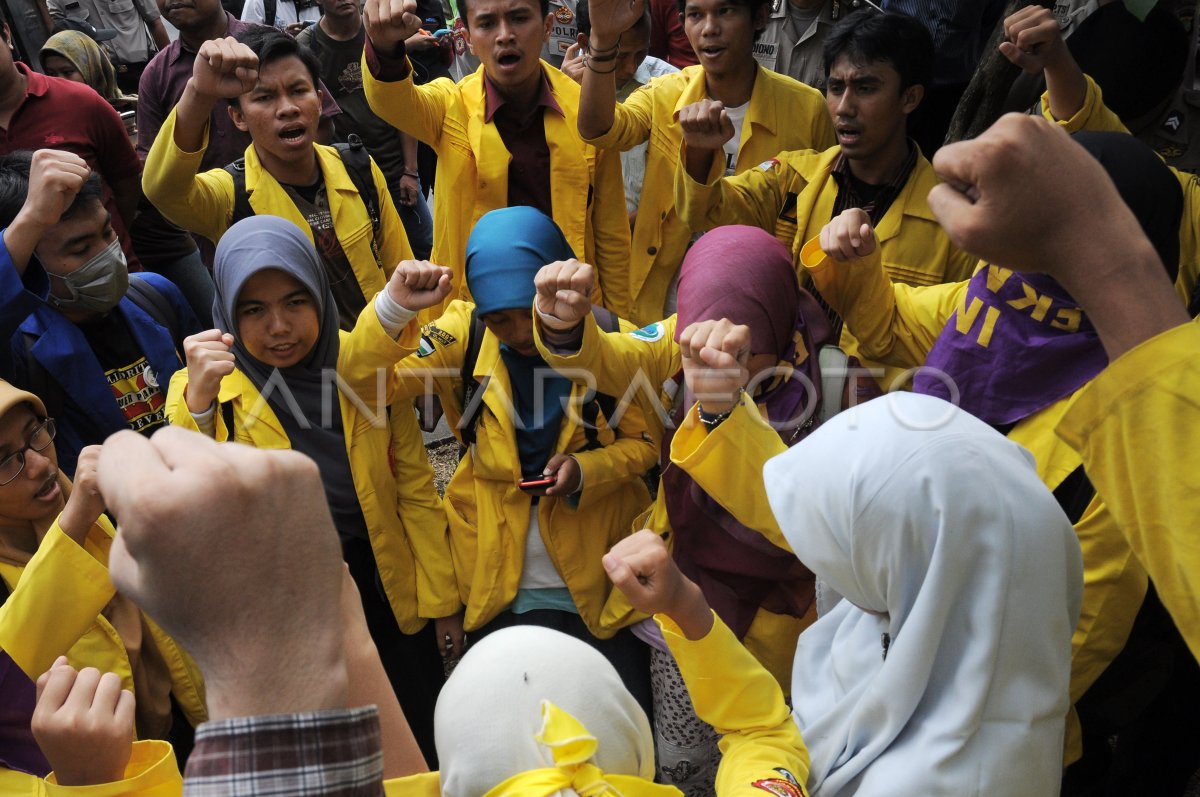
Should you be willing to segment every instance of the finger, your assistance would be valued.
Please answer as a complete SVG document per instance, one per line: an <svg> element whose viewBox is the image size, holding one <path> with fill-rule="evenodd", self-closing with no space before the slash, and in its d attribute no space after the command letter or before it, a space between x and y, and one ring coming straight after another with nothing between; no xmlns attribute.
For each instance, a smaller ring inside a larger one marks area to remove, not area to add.
<svg viewBox="0 0 1200 797"><path fill-rule="evenodd" d="M120 677L116 673L106 672L101 675L91 700L91 707L103 716L109 716L115 713L121 695L123 691Z"/></svg>
<svg viewBox="0 0 1200 797"><path fill-rule="evenodd" d="M738 360L734 355L716 348L705 346L698 351L698 358L712 369L722 371L726 370L740 372L740 364Z"/></svg>
<svg viewBox="0 0 1200 797"><path fill-rule="evenodd" d="M77 677L76 671L68 666L59 666L56 660L56 665L44 674L45 684L39 677L38 688L38 710L57 711L64 705L71 692Z"/></svg>
<svg viewBox="0 0 1200 797"><path fill-rule="evenodd" d="M63 706L67 710L78 715L84 715L91 706L102 676L99 670L93 667L87 667L79 671L71 690Z"/></svg>
<svg viewBox="0 0 1200 797"><path fill-rule="evenodd" d="M639 580L636 574L623 557L611 552L602 556L602 563L607 574L612 583L636 605L642 604L647 596L647 590Z"/></svg>
<svg viewBox="0 0 1200 797"><path fill-rule="evenodd" d="M185 346L190 342L197 342L218 341L222 340L227 333L223 333L218 329L209 329L187 337L184 341ZM228 336L232 339L232 335Z"/></svg>
<svg viewBox="0 0 1200 797"><path fill-rule="evenodd" d="M116 707L113 713L115 723L122 729L128 729L132 736L135 722L136 700L133 691L122 689L119 695Z"/></svg>

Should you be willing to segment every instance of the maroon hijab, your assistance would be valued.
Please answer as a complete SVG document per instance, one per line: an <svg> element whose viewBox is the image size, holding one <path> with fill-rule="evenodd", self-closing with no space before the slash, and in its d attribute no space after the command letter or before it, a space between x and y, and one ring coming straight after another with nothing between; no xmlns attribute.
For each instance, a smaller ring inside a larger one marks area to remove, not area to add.
<svg viewBox="0 0 1200 797"><path fill-rule="evenodd" d="M683 260L678 290L677 336L692 323L725 318L750 327L752 354L774 354L786 375L767 381L754 397L789 445L803 438L820 403L818 359L819 346L832 342L832 329L816 301L799 286L789 250L769 233L755 227L727 226L702 235ZM790 551L773 545L761 533L740 523L678 467L669 465L663 471L661 486L675 537L673 554L682 571L698 584L718 615L742 639L760 608L801 618L813 601L814 577ZM686 385L684 399L676 414L676 427L696 400ZM674 426L663 438L663 462L668 463Z"/></svg>

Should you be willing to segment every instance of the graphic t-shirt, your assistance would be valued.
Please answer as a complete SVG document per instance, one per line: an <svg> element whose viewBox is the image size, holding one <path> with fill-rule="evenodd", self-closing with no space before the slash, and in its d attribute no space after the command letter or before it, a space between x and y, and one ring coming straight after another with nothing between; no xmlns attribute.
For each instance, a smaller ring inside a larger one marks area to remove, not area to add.
<svg viewBox="0 0 1200 797"><path fill-rule="evenodd" d="M96 320L78 324L101 366L114 398L132 430L148 436L165 424L165 394L161 389L150 363L119 312L112 312Z"/></svg>
<svg viewBox="0 0 1200 797"><path fill-rule="evenodd" d="M295 204L311 230L317 252L323 261L338 311L340 329L351 331L367 302L334 228L323 176L319 172L317 182L308 186L297 186L282 184L284 189Z"/></svg>
<svg viewBox="0 0 1200 797"><path fill-rule="evenodd" d="M749 105L748 101L739 106L726 108L726 112L734 128L734 136L724 144L723 149L726 161L726 176L734 175L742 136L743 126Z"/></svg>

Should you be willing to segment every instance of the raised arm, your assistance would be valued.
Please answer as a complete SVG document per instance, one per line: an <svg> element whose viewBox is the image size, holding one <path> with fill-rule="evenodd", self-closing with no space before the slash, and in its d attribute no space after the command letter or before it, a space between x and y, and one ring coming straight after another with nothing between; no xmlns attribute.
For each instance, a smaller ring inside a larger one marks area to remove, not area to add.
<svg viewBox="0 0 1200 797"><path fill-rule="evenodd" d="M999 49L1012 63L1030 75L1043 74L1046 80L1049 112L1058 120L1070 119L1084 107L1088 89L1087 80L1063 40L1057 20L1049 9L1035 4L1019 10L1004 20L1005 41L1000 43Z"/></svg>
<svg viewBox="0 0 1200 797"><path fill-rule="evenodd" d="M578 127L581 137L588 140L597 139L609 132L614 122L614 109L617 103L614 73L616 69L620 37L627 30L637 24L645 12L645 0L589 0L592 28L589 39L589 53L583 57L584 66L578 117Z"/></svg>

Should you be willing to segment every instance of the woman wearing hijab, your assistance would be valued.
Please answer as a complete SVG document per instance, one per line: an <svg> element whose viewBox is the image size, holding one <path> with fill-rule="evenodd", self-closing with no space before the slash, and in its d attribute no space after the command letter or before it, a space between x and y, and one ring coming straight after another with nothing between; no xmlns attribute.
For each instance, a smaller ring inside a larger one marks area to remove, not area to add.
<svg viewBox="0 0 1200 797"><path fill-rule="evenodd" d="M468 633L476 638L510 625L533 624L553 628L592 644L612 662L634 696L650 702L646 650L620 622L610 622L601 616L611 589L599 560L612 544L629 533L632 521L650 501L641 476L655 461L641 412L630 406L609 418L597 407L594 422L588 421L589 391L552 371L542 360L533 342L532 319L535 274L547 263L574 257L562 233L548 216L530 207L516 206L486 213L474 226L467 244L466 276L472 301L452 301L441 316L421 330L420 350L399 364L400 392L415 398L432 390L440 399L450 425L465 449L445 494L451 550Z"/></svg>
<svg viewBox="0 0 1200 797"><path fill-rule="evenodd" d="M117 85L115 70L111 61L94 39L84 33L73 30L64 30L49 36L41 50L39 56L44 74L89 85L119 112L137 110L137 95L125 95ZM136 137L136 127L130 131L131 137Z"/></svg>
<svg viewBox="0 0 1200 797"><path fill-rule="evenodd" d="M830 324L814 298L800 288L788 249L770 234L754 227L728 225L705 234L691 248L681 264L677 315L631 334L604 334L587 318L569 331L554 333L548 325L563 320L549 317L539 294L539 332L548 362L567 373L594 373L599 389L622 391L640 377L653 386L670 384L672 396L662 399L670 417L660 436L660 461L664 463L656 504L638 524L669 536L675 560L734 633L787 690L796 638L811 619L814 585L811 573L794 557L764 502L757 509L739 500L745 480L755 480L775 446L786 447L802 439L824 414L839 411L843 395L822 396L821 348L835 342ZM718 424L735 402L712 413L712 396L700 398L687 378L680 344L710 322L726 319L747 328L750 357L745 367L753 379L746 405L775 428L771 447L751 443L721 457L711 457L703 444L710 424ZM712 794L719 755L716 732L694 715L680 675L653 624L645 621L634 629L650 646L660 780L677 784L690 795ZM617 595L607 609L617 616L628 616L633 609ZM550 266L539 278L544 281L558 266Z"/></svg>
<svg viewBox="0 0 1200 797"><path fill-rule="evenodd" d="M1094 328L1072 298L1048 276L1015 273L998 264L983 263L968 282L921 288L894 286L884 278L870 230L852 210L828 224L820 238L804 246L803 261L821 294L842 317L860 343L863 356L888 364L911 368L926 366L914 379L914 391L950 399L1033 452L1042 482L1052 490L1075 527L1083 550L1085 577L1083 608L1074 641L1072 700L1078 701L1124 648L1147 593L1147 578L1107 509L1091 487L1078 454L1055 435L1055 428L1076 395L1108 361ZM1182 200L1178 182L1152 151L1128 135L1086 132L1075 137L1106 169L1174 279L1179 259L1179 230ZM1067 763L1080 757L1082 735L1074 714L1068 728ZM1089 738L1088 745L1103 748L1105 740Z"/></svg>
<svg viewBox="0 0 1200 797"><path fill-rule="evenodd" d="M653 782L655 749L648 719L611 664L589 646L563 634L539 627L521 626L499 630L473 647L447 682L438 703L435 724L442 771L384 782L387 794L456 797L536 797L621 794L627 797L683 797L675 786ZM699 589L677 569L658 534L644 530L623 539L604 558L604 567L632 604L653 617L695 694L698 712L721 731L724 754L718 778L718 794L727 797L773 794L777 797L805 797L809 756L775 679L765 671L707 605Z"/></svg>
<svg viewBox="0 0 1200 797"><path fill-rule="evenodd" d="M380 321L374 303L369 303L352 332L341 332L338 315L323 266L306 235L291 222L274 216L255 216L234 224L218 245L214 267L216 294L213 311L216 328L184 340L188 369L176 373L168 391L167 414L173 424L201 430L218 440L231 440L262 448L294 448L317 462L347 564L359 588L368 622L391 681L427 755L433 750L429 724L441 677L435 634L426 621L434 618L438 636L457 633L453 572L446 566L446 523L412 407L378 407L378 382L406 352Z"/></svg>
<svg viewBox="0 0 1200 797"><path fill-rule="evenodd" d="M1031 454L969 414L933 397L897 392L874 400L830 421L793 449L771 460L764 469L767 498L797 556L841 599L801 635L796 651L792 694L793 714L812 756L808 786L815 797L916 794L1045 797L1058 794L1073 633L1079 615L1082 579L1080 549L1070 524L1039 476Z"/></svg>
<svg viewBox="0 0 1200 797"><path fill-rule="evenodd" d="M51 768L30 734L35 681L63 654L75 668L91 667L118 674L121 687L136 695L135 728L138 739L165 740L171 730L172 696L194 725L207 719L202 678L188 656L129 601L116 594L108 576L107 563L114 532L96 488L95 467L99 446L82 450L74 486L58 469L54 444L55 426L39 398L0 380L0 688L0 792L7 794L38 793L38 782ZM141 743L136 766L169 772L176 768L169 744L158 741Z"/></svg>

